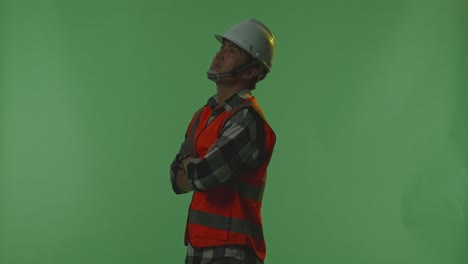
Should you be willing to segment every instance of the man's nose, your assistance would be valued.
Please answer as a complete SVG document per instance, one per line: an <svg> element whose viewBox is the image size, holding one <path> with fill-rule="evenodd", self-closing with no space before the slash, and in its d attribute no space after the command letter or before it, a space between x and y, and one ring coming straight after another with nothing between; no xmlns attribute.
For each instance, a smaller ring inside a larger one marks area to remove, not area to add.
<svg viewBox="0 0 468 264"><path fill-rule="evenodd" d="M216 59L221 60L223 60L224 56L224 54L223 50L219 50L216 54Z"/></svg>

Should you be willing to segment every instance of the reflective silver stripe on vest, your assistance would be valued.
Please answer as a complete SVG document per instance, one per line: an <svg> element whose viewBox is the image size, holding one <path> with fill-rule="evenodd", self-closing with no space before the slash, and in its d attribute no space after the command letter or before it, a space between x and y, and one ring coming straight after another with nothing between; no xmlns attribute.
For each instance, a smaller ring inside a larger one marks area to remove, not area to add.
<svg viewBox="0 0 468 264"><path fill-rule="evenodd" d="M196 153L195 149L194 140L195 134L197 129L201 114L202 113L204 108L200 108L197 113L194 121L190 129L191 131L186 140L183 144L181 148L181 155L193 154Z"/></svg>
<svg viewBox="0 0 468 264"><path fill-rule="evenodd" d="M246 221L241 219L231 218L209 213L191 209L189 213L189 224L197 224L217 229L248 235L258 240L264 240L262 226L253 225Z"/></svg>

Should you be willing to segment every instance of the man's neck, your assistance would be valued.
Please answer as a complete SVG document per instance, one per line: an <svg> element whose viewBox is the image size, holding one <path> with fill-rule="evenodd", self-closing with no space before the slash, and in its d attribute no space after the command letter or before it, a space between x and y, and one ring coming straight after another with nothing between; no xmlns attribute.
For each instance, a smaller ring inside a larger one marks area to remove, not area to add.
<svg viewBox="0 0 468 264"><path fill-rule="evenodd" d="M217 100L219 105L224 103L225 99L226 100L235 94L236 94L246 88L242 86L229 86L218 84L217 85Z"/></svg>

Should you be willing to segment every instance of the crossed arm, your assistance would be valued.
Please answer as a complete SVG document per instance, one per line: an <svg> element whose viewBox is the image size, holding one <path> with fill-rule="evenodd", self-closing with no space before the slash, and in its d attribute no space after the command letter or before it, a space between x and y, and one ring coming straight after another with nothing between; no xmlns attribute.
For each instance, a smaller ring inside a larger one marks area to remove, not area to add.
<svg viewBox="0 0 468 264"><path fill-rule="evenodd" d="M189 156L181 161L173 162L171 166L171 180L174 192L178 194L194 191L203 191L217 186L225 182L234 177L246 169L256 167L260 165L265 157L263 120L258 115L254 109L244 109L235 114L226 124L215 143L208 151L203 159L197 157Z"/></svg>

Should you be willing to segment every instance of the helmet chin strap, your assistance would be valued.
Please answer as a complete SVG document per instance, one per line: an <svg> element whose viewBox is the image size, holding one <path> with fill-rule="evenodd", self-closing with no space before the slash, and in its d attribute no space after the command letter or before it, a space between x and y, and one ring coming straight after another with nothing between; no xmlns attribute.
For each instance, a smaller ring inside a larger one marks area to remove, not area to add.
<svg viewBox="0 0 468 264"><path fill-rule="evenodd" d="M242 66L234 70L229 72L219 73L215 71L210 69L207 73L208 80L209 79L215 81L217 81L224 78L230 77L243 72L249 68L253 66L259 62L257 60L253 60L253 61Z"/></svg>

